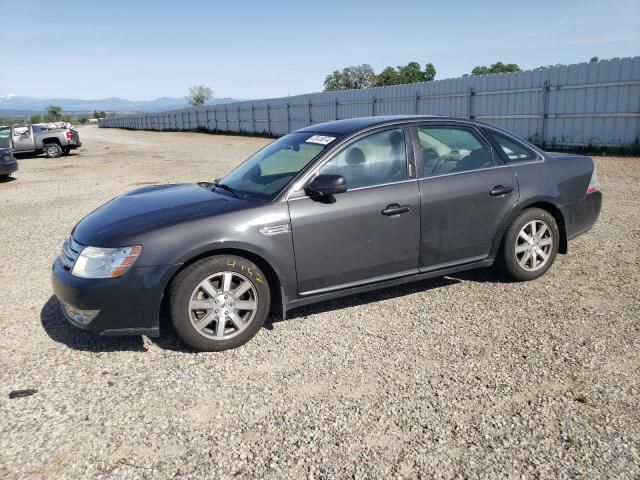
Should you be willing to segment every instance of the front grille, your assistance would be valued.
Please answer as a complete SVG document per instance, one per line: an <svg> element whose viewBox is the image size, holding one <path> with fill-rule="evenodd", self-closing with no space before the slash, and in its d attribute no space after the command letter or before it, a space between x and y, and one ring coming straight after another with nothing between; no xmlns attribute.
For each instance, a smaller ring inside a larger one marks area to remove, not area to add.
<svg viewBox="0 0 640 480"><path fill-rule="evenodd" d="M79 254L84 247L84 246L74 241L72 237L68 237L65 241L63 245L62 250L60 257L61 260L66 269L70 270L72 269Z"/></svg>

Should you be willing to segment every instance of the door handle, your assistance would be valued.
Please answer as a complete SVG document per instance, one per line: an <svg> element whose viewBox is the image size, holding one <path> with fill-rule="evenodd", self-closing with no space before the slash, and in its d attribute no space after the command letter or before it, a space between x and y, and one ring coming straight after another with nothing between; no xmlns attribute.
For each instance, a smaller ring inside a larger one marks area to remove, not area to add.
<svg viewBox="0 0 640 480"><path fill-rule="evenodd" d="M499 196L504 195L510 193L514 190L512 186L508 186L499 185L495 186L494 186L492 190L490 191L490 195L495 196Z"/></svg>
<svg viewBox="0 0 640 480"><path fill-rule="evenodd" d="M381 212L383 215L388 216L398 215L404 213L406 213L410 211L410 206L408 205L400 206L399 204L395 203L396 204L391 204L389 205L383 210Z"/></svg>

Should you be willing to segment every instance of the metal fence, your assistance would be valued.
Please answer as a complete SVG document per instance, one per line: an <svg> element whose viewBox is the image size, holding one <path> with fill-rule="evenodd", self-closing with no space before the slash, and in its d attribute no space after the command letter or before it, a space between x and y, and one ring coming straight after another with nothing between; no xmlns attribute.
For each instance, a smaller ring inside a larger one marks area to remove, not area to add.
<svg viewBox="0 0 640 480"><path fill-rule="evenodd" d="M509 130L526 138L539 145L560 146L637 147L640 142L640 57L635 57L544 68L516 73L473 76L422 83L356 90L307 94L281 98L239 102L227 104L187 108L159 113L145 113L100 119L100 127L109 127L154 130L190 130L203 129L211 131L259 133L282 135L302 127L339 119L374 115L413 114L442 115L477 119Z"/></svg>

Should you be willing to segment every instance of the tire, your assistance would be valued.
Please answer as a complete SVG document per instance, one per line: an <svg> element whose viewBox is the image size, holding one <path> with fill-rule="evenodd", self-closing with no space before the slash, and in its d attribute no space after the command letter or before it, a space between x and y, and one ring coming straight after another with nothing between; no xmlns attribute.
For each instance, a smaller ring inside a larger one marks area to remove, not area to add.
<svg viewBox="0 0 640 480"><path fill-rule="evenodd" d="M505 274L516 281L527 281L536 279L543 275L552 265L557 255L560 239L560 232L554 217L545 210L537 208L531 208L523 211L512 223L506 231L500 253L498 265ZM535 236L530 234L535 227Z"/></svg>
<svg viewBox="0 0 640 480"><path fill-rule="evenodd" d="M49 143L44 146L44 152L48 158L58 158L63 155L63 150L61 146L59 144L53 143Z"/></svg>
<svg viewBox="0 0 640 480"><path fill-rule="evenodd" d="M270 306L270 289L265 275L253 262L241 257L230 255L219 255L200 260L181 271L174 280L170 289L169 306L170 316L175 332L182 341L199 351L221 351L234 348L244 344L254 337L263 325L268 315ZM240 301L246 309L238 308Z"/></svg>

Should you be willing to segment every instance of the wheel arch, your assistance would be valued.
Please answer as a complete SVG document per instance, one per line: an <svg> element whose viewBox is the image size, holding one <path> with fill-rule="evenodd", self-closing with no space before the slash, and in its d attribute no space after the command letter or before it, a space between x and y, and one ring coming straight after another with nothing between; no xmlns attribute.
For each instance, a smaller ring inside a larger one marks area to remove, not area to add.
<svg viewBox="0 0 640 480"><path fill-rule="evenodd" d="M490 257L495 258L503 243L506 231L513 221L524 211L531 208L539 208L546 211L553 216L558 226L560 233L560 241L558 253L565 254L568 252L568 240L565 219L563 213L554 202L547 199L533 199L529 202L514 206L510 214L506 216L501 226L494 239L493 246Z"/></svg>
<svg viewBox="0 0 640 480"><path fill-rule="evenodd" d="M274 267L262 256L250 250L239 247L220 247L218 248L211 248L193 255L183 262L178 269L174 271L164 286L160 307L162 311L166 309L169 296L168 294L177 275L185 269L196 262L209 257L219 255L232 255L241 257L253 262L261 269L267 278L272 300L270 308L270 314L283 319L286 312L286 298L281 277ZM281 301L274 301L278 299Z"/></svg>
<svg viewBox="0 0 640 480"><path fill-rule="evenodd" d="M58 144L56 145L62 146L60 140L56 137L50 137L42 140L43 145L50 144Z"/></svg>

